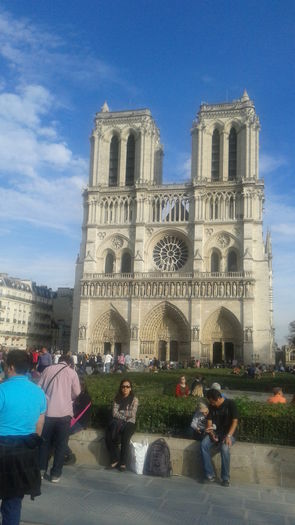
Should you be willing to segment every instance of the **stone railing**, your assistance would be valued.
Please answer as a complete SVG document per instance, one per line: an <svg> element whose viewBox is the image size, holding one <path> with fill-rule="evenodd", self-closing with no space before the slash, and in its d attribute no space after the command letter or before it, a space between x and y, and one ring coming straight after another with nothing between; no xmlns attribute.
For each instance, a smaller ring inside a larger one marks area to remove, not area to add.
<svg viewBox="0 0 295 525"><path fill-rule="evenodd" d="M147 279L155 280L156 279L166 280L173 279L212 279L239 279L246 278L251 279L253 276L253 272L248 271L232 272L201 272L197 271L191 272L169 272L154 271L150 272L118 273L85 273L83 276L83 281L98 280L106 280Z"/></svg>
<svg viewBox="0 0 295 525"><path fill-rule="evenodd" d="M237 278L220 278L212 277L209 279L205 277L200 279L183 277L179 278L174 275L169 280L161 278L155 279L139 279L135 277L122 279L113 277L110 280L105 278L101 279L82 280L81 285L81 297L119 297L139 297L143 299L158 298L223 298L227 299L234 298L252 298L254 282L253 279L243 277Z"/></svg>

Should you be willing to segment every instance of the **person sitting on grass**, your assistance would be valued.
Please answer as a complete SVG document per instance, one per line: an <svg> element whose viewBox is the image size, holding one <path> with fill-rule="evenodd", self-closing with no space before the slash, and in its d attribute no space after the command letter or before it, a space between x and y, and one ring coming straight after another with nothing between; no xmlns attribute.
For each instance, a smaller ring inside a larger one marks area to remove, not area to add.
<svg viewBox="0 0 295 525"><path fill-rule="evenodd" d="M106 445L110 455L110 469L118 468L122 472L126 471L126 464L129 444L131 437L135 431L136 416L138 405L138 400L134 395L131 382L129 379L123 379L120 384L120 386L113 403L112 415L112 419L106 430ZM118 446L120 442L121 447L120 456Z"/></svg>
<svg viewBox="0 0 295 525"><path fill-rule="evenodd" d="M177 397L188 397L189 395L189 388L186 382L186 380L185 376L181 376L179 381L177 385L176 384L175 395Z"/></svg>
<svg viewBox="0 0 295 525"><path fill-rule="evenodd" d="M280 387L274 387L273 390L273 395L268 398L267 401L270 404L286 404L286 399L283 395L282 388Z"/></svg>

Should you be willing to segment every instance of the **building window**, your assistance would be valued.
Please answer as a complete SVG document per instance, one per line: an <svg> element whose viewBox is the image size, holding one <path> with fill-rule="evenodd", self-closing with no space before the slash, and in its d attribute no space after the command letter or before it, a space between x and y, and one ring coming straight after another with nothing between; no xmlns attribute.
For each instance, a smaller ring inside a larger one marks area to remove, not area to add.
<svg viewBox="0 0 295 525"><path fill-rule="evenodd" d="M122 257L121 266L121 273L131 273L131 255L127 252L125 252Z"/></svg>
<svg viewBox="0 0 295 525"><path fill-rule="evenodd" d="M112 253L108 253L106 257L105 264L105 273L108 274L112 274L114 269L114 257Z"/></svg>
<svg viewBox="0 0 295 525"><path fill-rule="evenodd" d="M230 197L229 204L229 219L234 219L234 198L232 197Z"/></svg>
<svg viewBox="0 0 295 525"><path fill-rule="evenodd" d="M187 246L184 241L173 235L167 235L158 241L154 248L153 253L153 259L156 266L159 270L168 271L176 271L182 268L186 263L188 259L188 250Z"/></svg>
<svg viewBox="0 0 295 525"><path fill-rule="evenodd" d="M212 140L212 148L211 169L211 177L213 181L215 181L219 180L219 176L220 154L220 136L219 132L216 128L213 133Z"/></svg>
<svg viewBox="0 0 295 525"><path fill-rule="evenodd" d="M109 186L117 186L118 184L118 168L119 148L119 144L118 137L113 135L110 145L109 171Z"/></svg>
<svg viewBox="0 0 295 525"><path fill-rule="evenodd" d="M237 255L235 251L230 251L228 254L228 262L227 266L228 268L228 272L236 272L238 268L237 267Z"/></svg>
<svg viewBox="0 0 295 525"><path fill-rule="evenodd" d="M216 273L220 271L220 258L218 253L217 252L213 252L211 256L211 273Z"/></svg>
<svg viewBox="0 0 295 525"><path fill-rule="evenodd" d="M126 162L126 186L130 186L134 185L135 171L135 139L133 134L131 134L128 139L127 143Z"/></svg>
<svg viewBox="0 0 295 525"><path fill-rule="evenodd" d="M237 133L235 129L231 128L229 136L229 155L228 160L229 158L228 171L228 179L231 180L235 180L237 177Z"/></svg>
<svg viewBox="0 0 295 525"><path fill-rule="evenodd" d="M290 352L290 359L289 357L290 361L295 361L295 350L294 350Z"/></svg>

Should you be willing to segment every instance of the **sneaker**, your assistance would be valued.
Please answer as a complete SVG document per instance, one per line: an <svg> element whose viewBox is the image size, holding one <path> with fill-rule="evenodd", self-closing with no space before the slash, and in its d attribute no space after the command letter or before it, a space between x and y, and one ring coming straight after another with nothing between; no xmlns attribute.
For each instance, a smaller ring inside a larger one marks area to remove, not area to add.
<svg viewBox="0 0 295 525"><path fill-rule="evenodd" d="M59 477L51 476L50 481L53 483L57 483L59 482L61 478Z"/></svg>
<svg viewBox="0 0 295 525"><path fill-rule="evenodd" d="M203 483L206 484L210 484L215 482L216 480L216 478L214 477L206 477L205 479L204 477Z"/></svg>
<svg viewBox="0 0 295 525"><path fill-rule="evenodd" d="M222 480L221 485L221 486L225 487L229 487L230 485L230 484L229 480Z"/></svg>
<svg viewBox="0 0 295 525"><path fill-rule="evenodd" d="M41 480L46 479L47 472L43 470L41 470L40 473L41 476Z"/></svg>

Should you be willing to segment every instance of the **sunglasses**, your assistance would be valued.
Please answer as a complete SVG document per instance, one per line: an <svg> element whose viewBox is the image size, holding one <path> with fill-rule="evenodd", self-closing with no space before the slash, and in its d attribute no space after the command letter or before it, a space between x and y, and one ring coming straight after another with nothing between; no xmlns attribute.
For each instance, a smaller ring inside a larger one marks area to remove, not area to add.
<svg viewBox="0 0 295 525"><path fill-rule="evenodd" d="M131 388L131 386L129 385L122 385L121 389L122 388Z"/></svg>

